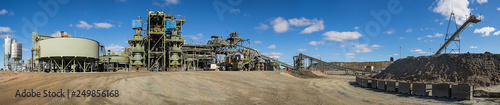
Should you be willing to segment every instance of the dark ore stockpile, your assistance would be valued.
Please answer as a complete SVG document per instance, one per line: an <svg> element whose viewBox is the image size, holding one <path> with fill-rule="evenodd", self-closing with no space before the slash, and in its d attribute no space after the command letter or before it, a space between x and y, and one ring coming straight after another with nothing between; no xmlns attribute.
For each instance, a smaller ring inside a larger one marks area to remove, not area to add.
<svg viewBox="0 0 500 105"><path fill-rule="evenodd" d="M447 82L456 83L466 83L473 84L477 86L485 86L496 85L500 83L500 54L492 54L488 52L482 54L473 54L469 53L463 54L445 54L428 56L412 57L397 60L392 64L388 66L385 70L378 74L372 77L382 79L390 79L403 80L423 82L428 82L443 83Z"/></svg>

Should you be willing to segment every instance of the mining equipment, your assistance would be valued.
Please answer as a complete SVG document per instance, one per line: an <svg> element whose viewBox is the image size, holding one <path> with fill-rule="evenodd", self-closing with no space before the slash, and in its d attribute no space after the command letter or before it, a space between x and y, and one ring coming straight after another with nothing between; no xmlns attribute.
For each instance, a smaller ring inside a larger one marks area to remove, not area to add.
<svg viewBox="0 0 500 105"><path fill-rule="evenodd" d="M342 70L346 72L346 73L350 71L353 72L374 72L371 70L364 70L352 68L344 67L342 65L338 65L326 62L316 58L306 55L302 53L297 54L299 55L293 57L295 70L315 70L315 68L312 68L311 64L312 65L316 63L320 65L322 65L333 68L335 70Z"/></svg>
<svg viewBox="0 0 500 105"><path fill-rule="evenodd" d="M4 66L5 70L7 70L11 67L8 66L10 66L11 50L12 39L8 37L6 39L5 37L4 45L4 49L5 47L4 52L5 50L4 55Z"/></svg>
<svg viewBox="0 0 500 105"><path fill-rule="evenodd" d="M449 21L448 28L445 39L445 42L435 54L436 55L442 54L441 53L444 49L446 54L447 46L452 42L458 42L458 44L456 43L454 44L457 44L458 48L457 50L460 51L460 39L459 37L457 41L456 39L461 33L464 30L472 23L477 23L481 21L482 20L478 19L475 15L470 15L467 20L466 20L464 24L462 24L460 28L458 28L456 32L454 32L450 37L448 33L450 27L451 19L452 21L452 16L454 16L454 13L451 13ZM454 50L452 48L450 52Z"/></svg>
<svg viewBox="0 0 500 105"><path fill-rule="evenodd" d="M5 70L11 70L18 71L23 70L24 62L22 59L22 43L16 41L11 38L7 37L8 38L5 38L4 48L5 53L4 58L4 65Z"/></svg>
<svg viewBox="0 0 500 105"><path fill-rule="evenodd" d="M104 50L103 46L99 44L99 42L91 39L83 38L72 37L71 34L68 34L61 30L61 36L50 36L50 34L41 33L33 32L33 39L34 45L32 46L33 58L28 64L31 64L30 71L47 72L91 72L100 70L98 67L100 54L99 55L100 49Z"/></svg>
<svg viewBox="0 0 500 105"><path fill-rule="evenodd" d="M231 70L235 71L254 70L272 70L277 69L281 66L288 68L293 68L292 66L260 54L259 54L258 50L242 45L246 42L250 43L250 39L244 39L236 32L231 32L226 40L218 36L211 36L212 40L207 41L207 44L186 44L182 34L182 27L186 21L184 16L178 15L168 14L160 10L148 10L148 14L146 22L142 22L142 18L140 17L132 21L132 29L136 32L133 36L129 38L130 49L129 60L130 70L135 71L188 71L211 70ZM144 31L146 31L146 35L140 34ZM145 30L143 27L145 24Z"/></svg>

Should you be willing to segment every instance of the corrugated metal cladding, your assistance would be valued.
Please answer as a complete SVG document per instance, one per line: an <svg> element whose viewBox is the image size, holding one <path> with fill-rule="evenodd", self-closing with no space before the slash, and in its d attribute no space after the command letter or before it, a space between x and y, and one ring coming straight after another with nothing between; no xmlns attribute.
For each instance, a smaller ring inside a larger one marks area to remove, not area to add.
<svg viewBox="0 0 500 105"><path fill-rule="evenodd" d="M176 28L176 24L175 20L167 20L166 23L166 29Z"/></svg>
<svg viewBox="0 0 500 105"><path fill-rule="evenodd" d="M141 20L132 20L132 28L141 28L142 27L142 23Z"/></svg>

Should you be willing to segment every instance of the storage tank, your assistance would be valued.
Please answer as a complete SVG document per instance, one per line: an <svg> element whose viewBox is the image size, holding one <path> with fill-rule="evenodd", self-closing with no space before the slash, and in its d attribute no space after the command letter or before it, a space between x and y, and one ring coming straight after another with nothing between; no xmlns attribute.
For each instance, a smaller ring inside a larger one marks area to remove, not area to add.
<svg viewBox="0 0 500 105"><path fill-rule="evenodd" d="M11 53L11 49L12 39L8 37L6 38L5 39L4 48L5 48L4 52L5 51L4 55L5 53L6 58L10 58Z"/></svg>
<svg viewBox="0 0 500 105"><path fill-rule="evenodd" d="M22 43L17 43L16 40L13 40L11 46L11 57L12 55L11 59L13 59L15 61L22 59Z"/></svg>
<svg viewBox="0 0 500 105"><path fill-rule="evenodd" d="M67 37L61 37L57 38L52 38L39 41L39 50L40 54L39 61L44 62L50 65L65 65L57 68L51 67L40 66L41 70L47 71L64 72L68 72L72 71L77 72L81 72L92 71L92 66L90 65L95 65L96 61L98 61L99 57L99 43L95 40L83 38Z"/></svg>
<svg viewBox="0 0 500 105"><path fill-rule="evenodd" d="M40 46L40 59L53 58L60 58L69 57L74 58L74 57L78 58L93 59L98 59L99 44L97 41L89 39L83 38L65 37L61 37L63 38L56 38L46 39L39 42Z"/></svg>

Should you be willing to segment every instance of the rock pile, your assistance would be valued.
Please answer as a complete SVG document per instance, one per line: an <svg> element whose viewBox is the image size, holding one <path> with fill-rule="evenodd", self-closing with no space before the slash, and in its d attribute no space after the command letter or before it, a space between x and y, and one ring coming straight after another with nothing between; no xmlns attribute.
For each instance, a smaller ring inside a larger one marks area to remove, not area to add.
<svg viewBox="0 0 500 105"><path fill-rule="evenodd" d="M500 54L493 54L489 53L481 54L472 54L468 53L466 54L446 54L429 56L411 57L397 60L392 64L388 66L385 70L378 74L374 76L374 78L403 80L425 82L448 83L467 83L474 84L477 86L484 86L495 85L500 83Z"/></svg>

